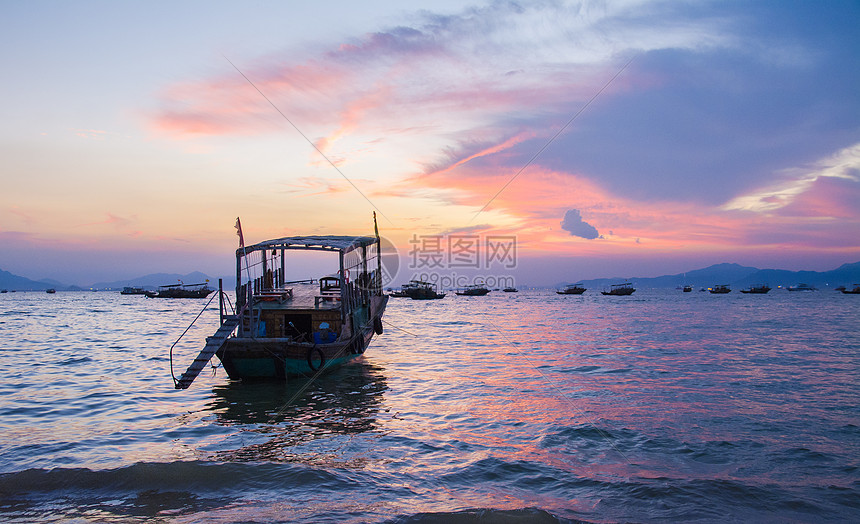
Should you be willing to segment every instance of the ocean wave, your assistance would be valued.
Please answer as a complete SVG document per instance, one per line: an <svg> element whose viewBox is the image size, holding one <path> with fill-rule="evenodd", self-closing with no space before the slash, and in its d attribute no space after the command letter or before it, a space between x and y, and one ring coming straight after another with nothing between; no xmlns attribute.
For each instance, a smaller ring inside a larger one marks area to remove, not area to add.
<svg viewBox="0 0 860 524"><path fill-rule="evenodd" d="M104 470L93 470L86 468L33 469L0 475L0 501L17 500L19 505L24 501L41 502L54 499L89 500L127 499L143 493L183 493L190 499L224 496L234 499L241 495L261 496L289 486L300 486L304 489L340 490L355 487L355 483L343 476L319 469L290 464L253 464L180 461L167 463L139 463L124 467Z"/></svg>
<svg viewBox="0 0 860 524"><path fill-rule="evenodd" d="M510 510L501 510L488 508L457 511L453 512L431 512L400 516L384 522L392 524L461 524L482 523L493 524L497 523L512 524L588 524L584 521L564 519L557 517L546 511L535 508L529 508Z"/></svg>

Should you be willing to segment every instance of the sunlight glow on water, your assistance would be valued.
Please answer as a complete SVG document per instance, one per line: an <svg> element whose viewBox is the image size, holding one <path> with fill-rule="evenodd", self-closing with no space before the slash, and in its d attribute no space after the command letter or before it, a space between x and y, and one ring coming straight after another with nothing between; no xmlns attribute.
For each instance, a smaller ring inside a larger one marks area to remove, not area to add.
<svg viewBox="0 0 860 524"><path fill-rule="evenodd" d="M0 327L4 332L0 407L0 515L25 520L57 515L87 519L168 515L229 521L295 519L311 522L378 521L439 511L455 520L457 512L482 508L515 512L527 522L555 517L596 521L851 520L858 515L860 436L860 338L858 297L823 292L800 295L778 291L763 296L684 294L674 290L641 290L631 297L559 296L547 291L421 301L391 299L384 334L374 340L364 358L315 382L232 384L222 370L204 373L188 391L173 390L167 350L203 305L200 301L157 300L106 293L11 294L0 297ZM217 325L217 308L209 308L175 351L174 371L181 373Z"/></svg>

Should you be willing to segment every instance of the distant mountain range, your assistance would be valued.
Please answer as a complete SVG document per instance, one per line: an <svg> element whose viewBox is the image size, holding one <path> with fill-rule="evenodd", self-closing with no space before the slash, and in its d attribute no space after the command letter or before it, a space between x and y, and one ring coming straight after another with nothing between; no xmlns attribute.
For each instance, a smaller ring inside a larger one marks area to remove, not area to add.
<svg viewBox="0 0 860 524"><path fill-rule="evenodd" d="M126 286L154 289L160 286L174 284L181 282L185 284L196 284L210 281L210 287L217 287L217 278L213 279L201 272L194 272L183 275L168 273L159 273L151 274L131 279L108 282L98 282L91 285L90 288L97 289L121 289Z"/></svg>
<svg viewBox="0 0 860 524"><path fill-rule="evenodd" d="M84 288L78 286L64 284L55 280L45 279L36 281L12 274L6 271L0 270L0 289L15 290L45 290L50 288L73 291L86 289L107 290L119 290L127 286L154 289L160 286L182 282L186 284L195 284L210 281L210 287L217 288L217 278L211 278L202 272L194 272L186 274L162 273L152 274L130 279L110 282L98 282ZM225 283L227 288L234 285L231 279L229 286Z"/></svg>
<svg viewBox="0 0 860 524"><path fill-rule="evenodd" d="M628 281L641 288L670 288L686 285L691 285L696 288L725 284L738 289L752 285L767 284L773 288L780 286L784 287L805 283L823 289L860 283L860 262L843 265L836 269L822 272L810 271L794 271L771 269L760 269L732 263L723 263L679 274L648 278L613 278L595 279L582 281L586 287L599 288ZM560 287L573 281L557 285Z"/></svg>
<svg viewBox="0 0 860 524"><path fill-rule="evenodd" d="M687 284L697 288L725 284L737 289L752 285L767 284L772 287L793 285L804 283L823 289L860 283L860 262L843 265L836 269L822 272L810 271L794 271L771 269L761 269L730 263L724 263L682 273L649 278L606 278L581 281L586 287L595 288L607 287L612 284L629 281L639 288L672 288ZM161 273L151 274L135 278L110 282L98 282L84 288L68 285L49 279L35 281L0 270L0 289L17 290L45 290L49 288L60 290L79 290L86 289L109 290L119 290L126 286L154 289L159 286L181 282L188 284L203 283L208 279L212 288L218 287L217 277L213 278L201 272L194 272L186 274ZM234 277L224 277L224 289L232 289L235 285ZM560 282L556 287L562 287L570 282Z"/></svg>
<svg viewBox="0 0 860 524"><path fill-rule="evenodd" d="M35 281L15 275L6 271L0 270L0 288L11 290L44 290L49 288L56 287L56 285L46 282Z"/></svg>

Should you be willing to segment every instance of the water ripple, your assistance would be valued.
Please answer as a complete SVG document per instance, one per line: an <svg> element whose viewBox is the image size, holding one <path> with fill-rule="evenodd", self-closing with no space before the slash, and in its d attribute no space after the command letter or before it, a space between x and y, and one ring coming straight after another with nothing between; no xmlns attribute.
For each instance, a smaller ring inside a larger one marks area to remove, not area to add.
<svg viewBox="0 0 860 524"><path fill-rule="evenodd" d="M278 521L286 518L302 522L580 522L857 521L860 513L860 414L858 302L823 293L799 299L783 292L752 303L745 295L718 301L707 295L641 290L632 301L585 295L574 300L547 292L493 293L480 300L391 301L385 321L404 330L386 329L361 360L317 381L245 385L228 381L222 370L206 370L189 390L174 391L167 350L203 305L197 301L134 300L111 293L5 294L0 305L4 336L0 407L0 520L78 520ZM175 371L190 363L217 322L218 311L210 307L175 349Z"/></svg>

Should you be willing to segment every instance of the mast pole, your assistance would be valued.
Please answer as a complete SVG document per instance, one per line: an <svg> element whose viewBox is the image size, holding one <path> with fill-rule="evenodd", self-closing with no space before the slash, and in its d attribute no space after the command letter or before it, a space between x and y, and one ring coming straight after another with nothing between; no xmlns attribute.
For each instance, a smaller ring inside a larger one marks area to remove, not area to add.
<svg viewBox="0 0 860 524"><path fill-rule="evenodd" d="M373 284L373 288L374 294L382 295L382 282L381 259L382 256L381 245L378 229L376 215L376 211L373 212L374 230L376 240L377 250L377 269L375 282Z"/></svg>

